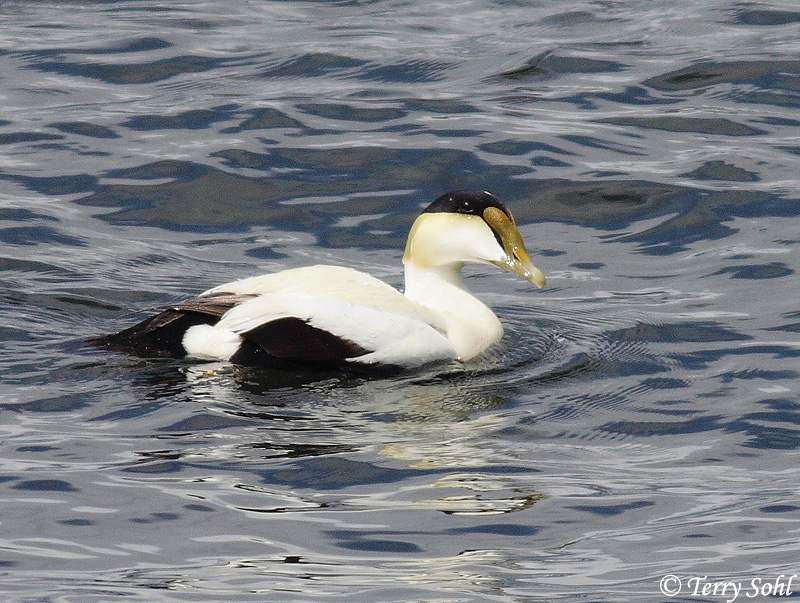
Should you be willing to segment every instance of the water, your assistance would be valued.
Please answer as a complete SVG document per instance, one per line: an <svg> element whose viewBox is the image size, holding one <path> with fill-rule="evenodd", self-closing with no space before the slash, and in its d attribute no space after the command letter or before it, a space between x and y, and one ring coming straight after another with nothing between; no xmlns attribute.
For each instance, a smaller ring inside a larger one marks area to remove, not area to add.
<svg viewBox="0 0 800 603"><path fill-rule="evenodd" d="M777 3L715 2L407 2L3 3L0 7L0 261L2 265L0 391L0 592L8 602L361 601L661 601L664 576L680 579L678 600L728 601L703 585L729 581L740 585L739 602L800 591L774 580L800 572L797 559L800 426L797 273L800 94L800 12ZM372 380L335 376L318 381L233 368L100 355L78 346L80 339L127 326L153 308L234 278L317 262L352 265L399 286L404 238L418 210L438 195L456 187L486 187L508 202L549 287L540 292L500 271L469 269L469 284L501 317L508 333L499 349L464 372Z"/></svg>

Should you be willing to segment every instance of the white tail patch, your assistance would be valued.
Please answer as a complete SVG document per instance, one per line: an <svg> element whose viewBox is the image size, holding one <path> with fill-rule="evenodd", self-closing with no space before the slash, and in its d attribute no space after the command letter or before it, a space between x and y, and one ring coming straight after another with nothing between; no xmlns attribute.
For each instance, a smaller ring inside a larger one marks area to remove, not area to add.
<svg viewBox="0 0 800 603"><path fill-rule="evenodd" d="M238 334L226 329L220 329L210 325L194 325L187 330L182 340L182 344L188 355L196 358L210 360L229 360L237 351L243 340Z"/></svg>

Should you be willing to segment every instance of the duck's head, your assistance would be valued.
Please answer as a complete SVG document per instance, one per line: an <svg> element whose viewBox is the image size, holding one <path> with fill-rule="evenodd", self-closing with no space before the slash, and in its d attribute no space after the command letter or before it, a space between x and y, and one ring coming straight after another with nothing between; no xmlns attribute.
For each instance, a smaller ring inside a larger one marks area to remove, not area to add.
<svg viewBox="0 0 800 603"><path fill-rule="evenodd" d="M539 288L545 286L545 278L542 272L531 262L510 210L494 195L486 191L476 190L459 190L442 195L423 211L413 224L409 235L403 259L404 263L426 268L453 266L459 268L466 263L494 264L529 281Z"/></svg>

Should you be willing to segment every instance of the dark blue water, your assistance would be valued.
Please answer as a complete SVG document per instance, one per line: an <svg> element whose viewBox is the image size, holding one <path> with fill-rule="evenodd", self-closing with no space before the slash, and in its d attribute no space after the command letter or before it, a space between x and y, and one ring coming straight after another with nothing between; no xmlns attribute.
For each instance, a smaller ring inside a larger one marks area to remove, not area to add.
<svg viewBox="0 0 800 603"><path fill-rule="evenodd" d="M800 309L797 285L800 195L800 10L779 3L715 2L472 2L41 2L0 4L0 508L0 592L8 602L361 601L663 601L660 583L679 600L730 600L701 586L728 581L742 585L737 601L798 596L800 581L779 591L778 576L798 574L800 462ZM508 203L549 286L541 291L496 270L470 269L469 286L494 307L507 327L502 346L464 372L369 380L337 375L317 381L226 366L137 359L91 352L76 342L130 325L150 309L236 278L319 262L354 266L400 286L404 239L418 210L447 189L488 188Z"/></svg>

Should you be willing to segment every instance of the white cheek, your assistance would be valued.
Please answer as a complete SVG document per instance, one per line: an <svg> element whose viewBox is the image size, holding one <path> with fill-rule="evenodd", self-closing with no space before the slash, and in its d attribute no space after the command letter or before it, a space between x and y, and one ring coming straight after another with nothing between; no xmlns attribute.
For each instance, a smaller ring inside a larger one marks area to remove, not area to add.
<svg viewBox="0 0 800 603"><path fill-rule="evenodd" d="M451 255L450 260L458 262L496 262L506 260L506 255L490 228L480 218L475 218L467 225L463 222L446 234L446 246L445 253Z"/></svg>
<svg viewBox="0 0 800 603"><path fill-rule="evenodd" d="M501 262L507 260L507 255L490 231L488 235L484 234L480 237L476 237L473 241L471 250L474 254L476 260L480 260L488 262Z"/></svg>
<svg viewBox="0 0 800 603"><path fill-rule="evenodd" d="M478 263L503 262L507 260L506 254L488 224L481 217L458 214L423 214L412 231L414 237L409 247L415 263L424 266L444 265L454 263Z"/></svg>

